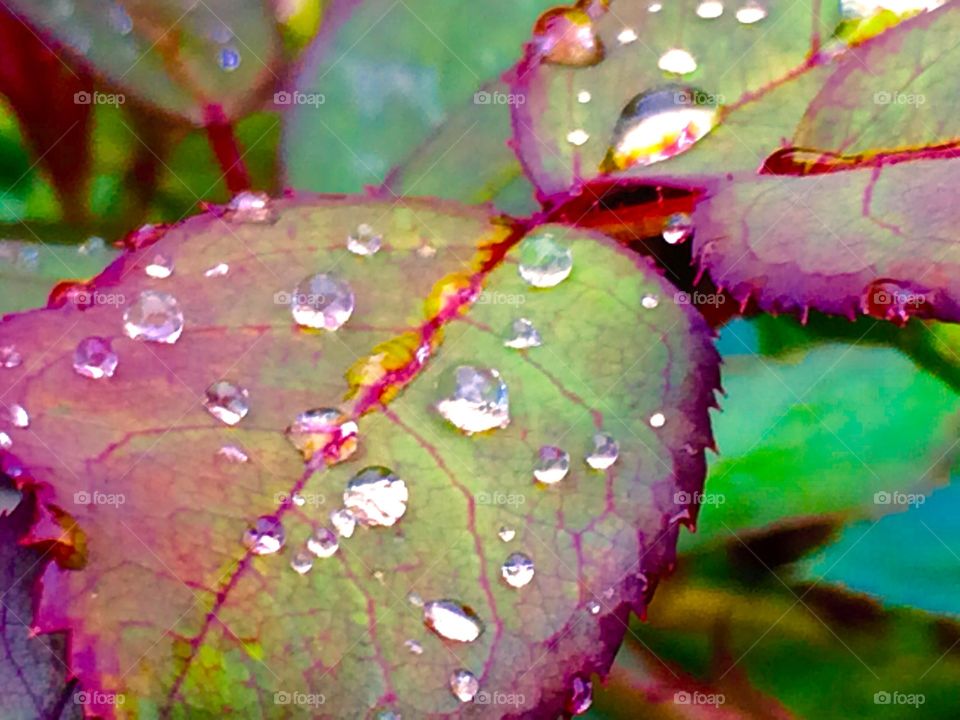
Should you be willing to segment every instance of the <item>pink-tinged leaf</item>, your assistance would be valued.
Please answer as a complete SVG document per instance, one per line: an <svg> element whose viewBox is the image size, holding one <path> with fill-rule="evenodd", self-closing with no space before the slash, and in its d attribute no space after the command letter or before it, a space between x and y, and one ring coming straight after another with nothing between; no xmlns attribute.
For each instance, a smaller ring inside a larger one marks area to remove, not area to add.
<svg viewBox="0 0 960 720"><path fill-rule="evenodd" d="M569 246L575 259L571 275L551 289L532 289L517 272L523 229L452 204L294 197L274 203L274 224L237 224L230 213L208 213L171 229L151 246L124 255L83 290L93 301L9 317L0 327L2 343L17 345L23 364L0 371L0 395L8 412L22 405L31 424L0 422L13 441L3 460L22 468L17 482L36 489L43 512L30 537L38 542L76 524L43 576L35 622L42 632L69 632L71 669L99 701L89 709L104 714L240 717L364 717L386 708L408 717L455 717L465 711L448 687L451 673L462 668L475 674L484 693L468 710L474 717L554 716L585 690L580 678L607 670L624 634L629 609L642 610L659 577L671 566L679 523L692 523L711 438L708 413L718 381L718 359L703 319L644 261L605 237L559 226L537 228ZM292 569L309 536L329 523L349 479L370 466L387 467L406 483L407 511L388 527L361 527L302 575ZM466 366L497 370L509 393L509 425L468 437L436 410L453 370ZM357 301L352 317L335 333L298 330L287 305L291 289L304 277L325 270L351 285ZM124 310L146 289L175 294L186 317L183 335L173 345L129 340L121 330ZM360 426L356 442L337 433L317 442L308 468L282 432L301 411L334 406ZM424 601L452 600L472 610L485 628L473 642L448 641L425 627L424 609L407 599L412 592ZM248 390L250 414L228 427L203 409L207 387L223 378ZM109 340L119 360L114 376L95 380L73 372L74 348L90 335ZM252 555L241 539L266 514L281 519L287 544L275 554ZM570 456L569 473L556 484L535 483L533 471L543 446L561 446ZM365 258L346 251L346 240L361 222L382 235L383 249ZM506 331L520 316L533 321L543 345L522 350L504 346ZM603 471L585 464L599 430L616 437L620 456ZM500 577L507 557L519 551L534 559L535 576L517 588Z"/></svg>

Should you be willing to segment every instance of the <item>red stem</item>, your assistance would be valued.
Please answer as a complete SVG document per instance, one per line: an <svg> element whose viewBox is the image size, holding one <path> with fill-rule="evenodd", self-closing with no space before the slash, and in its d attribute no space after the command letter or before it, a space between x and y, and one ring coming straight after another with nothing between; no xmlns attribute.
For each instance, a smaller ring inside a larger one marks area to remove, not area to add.
<svg viewBox="0 0 960 720"><path fill-rule="evenodd" d="M219 107L208 108L206 128L209 143L217 158L229 191L234 194L251 189L250 176L240 151L233 126L226 118Z"/></svg>

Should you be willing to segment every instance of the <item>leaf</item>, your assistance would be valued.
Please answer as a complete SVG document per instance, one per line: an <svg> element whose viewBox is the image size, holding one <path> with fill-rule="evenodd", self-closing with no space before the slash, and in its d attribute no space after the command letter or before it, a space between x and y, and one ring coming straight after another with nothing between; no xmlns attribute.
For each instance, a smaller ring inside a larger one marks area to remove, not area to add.
<svg viewBox="0 0 960 720"><path fill-rule="evenodd" d="M238 117L252 109L278 78L281 59L279 36L266 3L259 0L164 0L146 3L139 0L119 0L109 5L88 0L63 3L58 0L13 0L10 4L14 11L29 20L41 34L62 46L79 63L90 68L120 89L170 114L181 116L198 125ZM124 94L108 93L102 98L87 97L87 101L125 103Z"/></svg>
<svg viewBox="0 0 960 720"><path fill-rule="evenodd" d="M332 192L358 192L368 185L377 185L473 97L483 84L492 82L515 61L538 13L551 5L550 0L519 3L507 0L439 6L434 0L408 0L400 4L389 0L337 0L330 5L324 22L295 84L302 101L292 96L284 132L284 156L288 182L296 188ZM481 124L451 138L426 165L453 151L466 155L460 170L466 177L475 174L474 168L487 162L485 154L467 152L485 139L483 131L491 114L478 112Z"/></svg>
<svg viewBox="0 0 960 720"><path fill-rule="evenodd" d="M63 564L46 570L35 623L44 631L69 630L72 669L92 692L124 694L124 711L140 715L286 717L293 710L349 718L385 706L411 716L453 717L462 711L447 685L451 671L462 666L477 674L491 703L470 708L480 718L512 713L556 715L562 708L574 674L606 671L623 636L628 608L641 608L673 556L678 520L691 515L676 492L696 493L704 474L703 449L711 443L708 412L719 370L707 327L690 306L666 302L669 287L646 263L608 239L552 225L542 229L566 240L577 261L571 276L553 290L531 290L517 274L519 227L490 224L486 215L451 204L307 198L278 201L276 225L242 225L210 213L173 228L152 247L120 257L88 290L130 303L145 287L175 293L185 312L186 329L175 345L151 345L121 337L121 309L104 305L39 311L6 320L0 337L21 349L23 365L0 375L0 395L31 413L29 429L9 428L23 484L38 488L47 518L31 537L48 537L55 518L78 524L60 553ZM392 528L359 528L337 553L301 577L288 564L316 526L324 526L349 478L366 466L387 466L405 480L411 497L405 516ZM497 368L510 389L510 426L470 438L455 431L434 410L445 374L464 364ZM300 411L338 405L361 426L355 456L316 472L304 468L282 431ZM327 269L351 283L358 301L349 323L332 335L292 328L288 307L274 301L308 273ZM424 628L422 611L405 600L412 591L425 600L452 599L472 607L487 628L474 643L444 641ZM73 374L70 359L77 341L90 334L111 338L120 361L115 377L97 382ZM224 427L199 403L207 386L223 377L249 389L251 413L234 428ZM288 543L280 555L251 556L240 540L257 517L281 515ZM569 476L556 486L536 486L531 475L540 446L561 443L573 459ZM502 331L521 313L538 325L544 346L522 352L503 347ZM603 474L582 463L600 427L620 439L620 459ZM536 576L526 588L513 589L498 578L506 556L522 550L536 560ZM384 250L366 259L346 252L345 237L364 221L384 234ZM142 269L159 252L174 259L173 277L150 281ZM244 447L250 462L231 463L217 453L227 443ZM204 277L205 270L223 261L231 268L224 277ZM518 533L510 544L497 537L502 525ZM423 655L411 655L405 640L421 642ZM659 295L657 307L643 307L642 296ZM285 697L314 706L294 708L280 704ZM92 709L110 715L115 709L103 702ZM604 609L598 618L586 608L593 602ZM289 502L297 491L305 505Z"/></svg>

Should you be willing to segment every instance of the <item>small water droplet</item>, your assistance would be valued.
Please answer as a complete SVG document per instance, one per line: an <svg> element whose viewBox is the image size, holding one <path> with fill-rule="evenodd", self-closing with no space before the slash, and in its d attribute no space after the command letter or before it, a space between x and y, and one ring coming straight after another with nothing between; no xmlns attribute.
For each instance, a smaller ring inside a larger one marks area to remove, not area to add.
<svg viewBox="0 0 960 720"><path fill-rule="evenodd" d="M630 44L638 40L638 36L636 32L633 28L624 28L617 36L618 42L622 45Z"/></svg>
<svg viewBox="0 0 960 720"><path fill-rule="evenodd" d="M154 255L144 269L146 274L150 277L157 279L164 279L170 276L174 270L174 263L171 257L165 254L159 253Z"/></svg>
<svg viewBox="0 0 960 720"><path fill-rule="evenodd" d="M259 555L266 555L278 552L285 545L285 531L279 519L272 515L265 515L258 518L252 527L248 528L244 535L244 544L253 553Z"/></svg>
<svg viewBox="0 0 960 720"><path fill-rule="evenodd" d="M424 244L417 248L416 253L419 257L426 259L432 258L437 254L437 249L433 246L429 244Z"/></svg>
<svg viewBox="0 0 960 720"><path fill-rule="evenodd" d="M331 331L336 331L348 321L354 311L355 303L354 294L349 284L328 273L320 273L304 279L295 289L291 301L291 309L294 321L300 326Z"/></svg>
<svg viewBox="0 0 960 720"><path fill-rule="evenodd" d="M599 614L601 607L599 603L595 601L590 601L586 604L586 608L590 614L595 615Z"/></svg>
<svg viewBox="0 0 960 720"><path fill-rule="evenodd" d="M206 390L204 404L209 413L222 422L228 425L235 425L246 416L249 410L249 393L247 389L225 380L212 383Z"/></svg>
<svg viewBox="0 0 960 720"><path fill-rule="evenodd" d="M408 601L412 605L416 607L423 607L424 603L420 595L414 592L410 592L407 597Z"/></svg>
<svg viewBox="0 0 960 720"><path fill-rule="evenodd" d="M351 456L356 451L358 428L356 422L348 419L337 409L329 408L319 408L310 410L300 414L286 430L286 436L308 462L316 453L322 452L329 463L340 462Z"/></svg>
<svg viewBox="0 0 960 720"><path fill-rule="evenodd" d="M665 424L666 420L664 414L659 412L652 415L649 420L649 424L654 428L662 428Z"/></svg>
<svg viewBox="0 0 960 720"><path fill-rule="evenodd" d="M123 316L123 332L131 339L170 344L175 343L182 333L184 325L184 316L175 297L168 293L153 291L143 291L132 305L128 307Z"/></svg>
<svg viewBox="0 0 960 720"><path fill-rule="evenodd" d="M662 9L662 3L653 3L648 6L648 12L653 13L659 13Z"/></svg>
<svg viewBox="0 0 960 720"><path fill-rule="evenodd" d="M515 349L525 349L542 346L542 339L537 329L529 319L523 318L519 318L514 320L507 334L504 346Z"/></svg>
<svg viewBox="0 0 960 720"><path fill-rule="evenodd" d="M26 410L22 405L14 403L9 406L5 413L9 421L14 427L23 429L29 427L30 421L30 417Z"/></svg>
<svg viewBox="0 0 960 720"><path fill-rule="evenodd" d="M106 248L106 242L103 237L95 236L91 236L78 246L77 249L78 254L86 256L97 254L104 251Z"/></svg>
<svg viewBox="0 0 960 720"><path fill-rule="evenodd" d="M676 213L669 216L662 231L662 238L669 244L674 245L682 243L691 237L694 228L692 220L689 214L685 213Z"/></svg>
<svg viewBox="0 0 960 720"><path fill-rule="evenodd" d="M548 10L540 16L533 29L534 41L538 53L544 62L574 67L583 67L593 65L601 61L604 56L604 49L590 16L580 9L559 7Z"/></svg>
<svg viewBox="0 0 960 720"><path fill-rule="evenodd" d="M204 272L204 276L208 278L221 277L226 276L229 272L230 268L227 263L220 263L208 269Z"/></svg>
<svg viewBox="0 0 960 720"><path fill-rule="evenodd" d="M11 449L13 444L12 440L9 435L5 432L0 432L0 450L7 450Z"/></svg>
<svg viewBox="0 0 960 720"><path fill-rule="evenodd" d="M330 515L330 520L339 535L344 538L350 538L354 533L356 526L357 519L349 510L343 509L334 510Z"/></svg>
<svg viewBox="0 0 960 720"><path fill-rule="evenodd" d="M742 24L752 24L764 19L767 15L766 9L758 3L753 2L749 2L737 10L735 16L738 22Z"/></svg>
<svg viewBox="0 0 960 720"><path fill-rule="evenodd" d="M294 506L299 507L303 507L306 503L306 498L299 492L293 492L291 496L290 495L290 500Z"/></svg>
<svg viewBox="0 0 960 720"><path fill-rule="evenodd" d="M519 552L508 555L501 568L501 575L505 582L512 587L517 588L521 588L529 584L533 579L535 572L534 561L528 556Z"/></svg>
<svg viewBox="0 0 960 720"><path fill-rule="evenodd" d="M118 364L118 356L112 349L110 341L104 338L92 336L81 340L75 349L73 360L73 369L79 375L93 379L109 378L113 376Z"/></svg>
<svg viewBox="0 0 960 720"><path fill-rule="evenodd" d="M577 101L582 104L590 103L592 96L590 92L586 90L580 90L577 95Z"/></svg>
<svg viewBox="0 0 960 720"><path fill-rule="evenodd" d="M482 633L485 627L476 614L471 608L453 600L437 600L424 603L423 608L423 617L425 625L436 634L446 639L462 642L474 642Z"/></svg>
<svg viewBox="0 0 960 720"><path fill-rule="evenodd" d="M347 249L352 253L362 256L371 256L377 253L382 247L382 236L375 231L369 224L364 223L357 226L355 232L349 235L347 239Z"/></svg>
<svg viewBox="0 0 960 720"><path fill-rule="evenodd" d="M6 345L4 346L0 346L0 367L7 369L12 369L20 366L23 360L22 355L14 345Z"/></svg>
<svg viewBox="0 0 960 720"><path fill-rule="evenodd" d="M220 49L218 53L218 64L223 71L232 72L240 66L241 62L241 56L238 50L234 47L229 46Z"/></svg>
<svg viewBox="0 0 960 720"><path fill-rule="evenodd" d="M556 286L570 275L573 265L573 255L571 249L558 241L552 232L542 231L529 236L522 241L519 248L519 263L518 270L521 277L530 285L537 288L548 288Z"/></svg>
<svg viewBox="0 0 960 720"><path fill-rule="evenodd" d="M473 673L465 669L458 669L453 671L449 679L449 684L451 691L455 697L463 703L468 703L472 701L476 695L479 689L479 681Z"/></svg>
<svg viewBox="0 0 960 720"><path fill-rule="evenodd" d="M718 0L705 0L697 6L696 14L701 18L706 19L714 19L719 17L723 14L724 8L723 3Z"/></svg>
<svg viewBox="0 0 960 720"><path fill-rule="evenodd" d="M236 445L225 445L218 449L217 455L226 459L231 462L238 463L245 463L249 461L249 457L243 449Z"/></svg>
<svg viewBox="0 0 960 720"><path fill-rule="evenodd" d="M586 462L591 468L599 470L604 470L610 467L617 461L619 454L619 446L617 442L611 435L604 433L596 433L593 438L594 446L593 450L586 458Z"/></svg>
<svg viewBox="0 0 960 720"><path fill-rule="evenodd" d="M567 700L566 707L567 711L574 715L580 715L586 712L592 704L592 683L588 680L579 676L574 676L571 685L570 694Z"/></svg>
<svg viewBox="0 0 960 720"><path fill-rule="evenodd" d="M328 558L335 554L339 548L339 542L335 533L327 528L322 527L315 530L307 541L307 548L310 553L320 558Z"/></svg>
<svg viewBox="0 0 960 720"><path fill-rule="evenodd" d="M505 526L502 526L498 532L498 537L504 542L509 542L513 540L516 535L516 531L512 529Z"/></svg>
<svg viewBox="0 0 960 720"><path fill-rule="evenodd" d="M578 128L569 132L566 137L567 142L574 146L578 147L584 145L589 140L590 136L585 130Z"/></svg>
<svg viewBox="0 0 960 720"><path fill-rule="evenodd" d="M668 159L686 151L709 132L716 124L719 110L715 97L691 87L676 85L670 85L635 96L624 108L614 130L611 146L601 166L601 171L608 172L626 169L635 165L648 165Z"/></svg>
<svg viewBox="0 0 960 720"><path fill-rule="evenodd" d="M643 308L648 309L656 309L659 305L659 299L657 295L653 294L645 294L641 300L641 304Z"/></svg>
<svg viewBox="0 0 960 720"><path fill-rule="evenodd" d="M404 644L407 649L412 653L420 656L423 652L423 648L421 644L417 641L412 639L407 639Z"/></svg>
<svg viewBox="0 0 960 720"><path fill-rule="evenodd" d="M441 380L440 389L442 396L436 407L441 416L461 431L469 434L507 427L510 421L508 388L497 370L490 368L479 368L471 366L460 366L447 371Z"/></svg>
<svg viewBox="0 0 960 720"><path fill-rule="evenodd" d="M570 466L570 457L568 453L560 448L552 446L544 446L539 449L539 457L533 473L537 481L546 484L554 484L564 479L568 473Z"/></svg>
<svg viewBox="0 0 960 720"><path fill-rule="evenodd" d="M292 558L290 563L293 570L302 575L307 573L312 569L314 561L313 557L309 552L303 551L298 551Z"/></svg>
<svg viewBox="0 0 960 720"><path fill-rule="evenodd" d="M664 53L658 60L658 67L662 70L666 72L682 75L690 74L697 69L697 65L696 61L690 53L684 49L672 48Z"/></svg>
<svg viewBox="0 0 960 720"><path fill-rule="evenodd" d="M276 222L277 213L269 196L265 193L259 192L246 191L236 194L227 206L226 216L232 223L265 224Z"/></svg>
<svg viewBox="0 0 960 720"><path fill-rule="evenodd" d="M392 526L405 514L407 505L408 492L405 482L389 469L381 466L372 466L362 470L349 481L343 495L344 505L353 514L357 521L366 526Z"/></svg>

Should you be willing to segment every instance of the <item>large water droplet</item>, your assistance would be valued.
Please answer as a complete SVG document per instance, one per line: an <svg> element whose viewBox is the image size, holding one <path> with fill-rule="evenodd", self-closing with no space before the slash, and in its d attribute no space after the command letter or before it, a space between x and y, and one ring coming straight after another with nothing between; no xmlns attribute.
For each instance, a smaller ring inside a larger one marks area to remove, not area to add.
<svg viewBox="0 0 960 720"><path fill-rule="evenodd" d="M669 85L662 88L640 94L626 105L615 127L611 146L601 166L603 172L625 169L635 165L649 165L675 156L689 149L716 125L719 108L714 97L692 87Z"/></svg>
<svg viewBox="0 0 960 720"><path fill-rule="evenodd" d="M590 103L592 96L590 92L586 90L580 90L577 95L577 101L582 104Z"/></svg>
<svg viewBox="0 0 960 720"><path fill-rule="evenodd" d="M151 259L145 267L145 273L150 277L157 279L164 279L170 276L174 270L174 262L170 256L162 253L156 253Z"/></svg>
<svg viewBox="0 0 960 720"><path fill-rule="evenodd" d="M588 14L580 9L559 7L548 10L540 16L533 29L535 47L543 61L566 66L581 67L593 65L601 61L604 56L604 48L597 34L592 20Z"/></svg>
<svg viewBox="0 0 960 720"><path fill-rule="evenodd" d="M529 584L533 579L535 572L534 561L528 556L519 552L508 555L501 568L501 575L505 582L512 587L517 588L521 588Z"/></svg>
<svg viewBox="0 0 960 720"><path fill-rule="evenodd" d="M508 389L497 370L470 366L459 366L444 374L440 386L442 398L436 405L437 410L446 420L459 429L468 434L506 427L510 422Z"/></svg>
<svg viewBox="0 0 960 720"><path fill-rule="evenodd" d="M538 331L530 319L523 318L519 318L513 321L504 341L504 346L515 349L526 349L536 347L542 346L542 339Z"/></svg>
<svg viewBox="0 0 960 720"><path fill-rule="evenodd" d="M296 323L305 327L335 331L342 327L352 315L355 305L355 296L349 284L328 273L319 273L303 280L296 288L291 299L291 308L293 317Z"/></svg>
<svg viewBox="0 0 960 720"><path fill-rule="evenodd" d="M542 231L526 237L519 246L519 274L531 286L539 288L548 288L556 286L570 275L573 265L573 255L571 249L558 241L552 232Z"/></svg>
<svg viewBox="0 0 960 720"><path fill-rule="evenodd" d="M382 247L382 236L373 229L369 224L364 223L357 226L355 232L349 235L347 239L347 247L349 251L357 255L364 256L371 256L377 253Z"/></svg>
<svg viewBox="0 0 960 720"><path fill-rule="evenodd" d="M240 66L241 62L241 56L239 51L234 47L229 47L220 48L218 55L218 64L223 71L232 72Z"/></svg>
<svg viewBox="0 0 960 720"><path fill-rule="evenodd" d="M18 367L22 364L22 355L14 345L0 346L0 368L11 369Z"/></svg>
<svg viewBox="0 0 960 720"><path fill-rule="evenodd" d="M73 368L75 372L82 376L94 379L109 378L113 376L118 364L118 356L112 349L109 339L93 336L81 340L76 347L73 358Z"/></svg>
<svg viewBox="0 0 960 720"><path fill-rule="evenodd" d="M585 458L587 463L591 468L599 470L605 470L614 464L618 458L619 454L619 446L617 442L611 435L604 433L596 433L593 438L594 448Z"/></svg>
<svg viewBox="0 0 960 720"><path fill-rule="evenodd" d="M579 676L574 676L571 685L570 694L567 699L566 706L567 711L574 715L579 715L584 713L589 709L592 704L592 682Z"/></svg>
<svg viewBox="0 0 960 720"><path fill-rule="evenodd" d="M714 19L719 17L723 14L724 8L723 3L718 0L705 0L697 6L696 14L703 19Z"/></svg>
<svg viewBox="0 0 960 720"><path fill-rule="evenodd" d="M455 697L463 703L467 703L472 701L476 695L479 689L479 682L476 676L468 670L464 669L458 669L453 671L449 679L449 684L451 691Z"/></svg>
<svg viewBox="0 0 960 720"><path fill-rule="evenodd" d="M349 510L343 509L334 510L330 515L330 520L339 535L344 538L350 538L354 534L356 526L356 518Z"/></svg>
<svg viewBox="0 0 960 720"><path fill-rule="evenodd" d="M175 343L182 333L184 325L184 316L175 297L168 293L147 290L141 292L138 298L125 312L123 318L123 331L131 339L170 344Z"/></svg>
<svg viewBox="0 0 960 720"><path fill-rule="evenodd" d="M697 65L696 61L688 51L678 48L672 48L664 53L658 60L658 66L662 71L683 75L692 73L697 69Z"/></svg>
<svg viewBox="0 0 960 720"><path fill-rule="evenodd" d="M738 22L742 24L752 24L764 19L767 15L766 9L758 3L754 2L749 2L735 12L735 16Z"/></svg>
<svg viewBox="0 0 960 720"><path fill-rule="evenodd" d="M293 570L302 575L308 573L312 568L314 563L314 559L310 552L303 551L298 551L292 558L290 563Z"/></svg>
<svg viewBox="0 0 960 720"><path fill-rule="evenodd" d="M320 558L328 558L335 554L339 548L339 542L335 533L327 528L322 527L315 530L307 541L307 548L310 553Z"/></svg>
<svg viewBox="0 0 960 720"><path fill-rule="evenodd" d="M360 523L366 526L392 526L405 514L408 498L408 491L404 481L386 467L372 466L362 470L349 481L343 495L344 505Z"/></svg>
<svg viewBox="0 0 960 720"><path fill-rule="evenodd" d="M425 625L436 634L446 639L462 642L471 642L477 639L483 632L484 626L477 615L471 608L453 600L437 600L424 603L423 608L423 617Z"/></svg>
<svg viewBox="0 0 960 720"><path fill-rule="evenodd" d="M259 555L266 555L278 552L285 543L285 531L279 519L272 515L265 515L258 518L252 527L248 529L244 535L244 544L253 553Z"/></svg>
<svg viewBox="0 0 960 720"><path fill-rule="evenodd" d="M513 540L516 536L516 532L514 529L503 526L498 530L498 537L504 542L509 542Z"/></svg>
<svg viewBox="0 0 960 720"><path fill-rule="evenodd" d="M216 418L228 425L235 425L246 416L249 410L249 393L247 389L225 380L221 380L210 385L205 392L204 407Z"/></svg>
<svg viewBox="0 0 960 720"><path fill-rule="evenodd" d="M265 224L275 222L278 217L270 197L265 193L259 192L245 191L234 196L228 205L226 216L232 222L238 223Z"/></svg>
<svg viewBox="0 0 960 720"><path fill-rule="evenodd" d="M570 466L570 457L568 453L559 447L549 446L544 446L539 449L539 457L533 473L537 480L545 484L554 484L564 479L568 473Z"/></svg>
<svg viewBox="0 0 960 720"><path fill-rule="evenodd" d="M672 245L679 244L689 239L693 231L693 223L690 215L683 213L676 213L669 216L662 231L662 237L667 243Z"/></svg>
<svg viewBox="0 0 960 720"><path fill-rule="evenodd" d="M356 422L348 419L337 409L327 408L311 409L300 414L286 430L286 434L289 440L301 453L308 462L316 453L322 452L329 463L340 462L351 456L356 451L358 428Z"/></svg>

